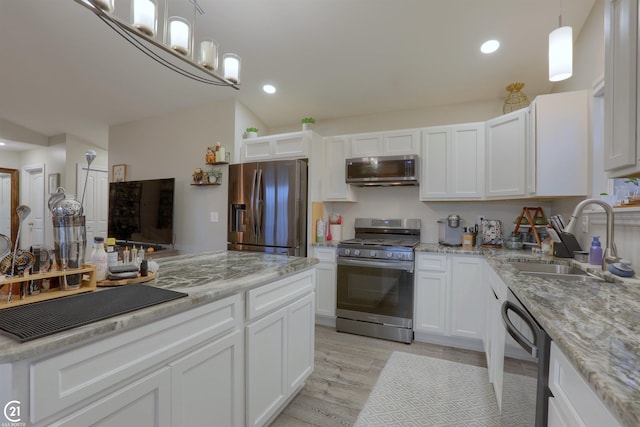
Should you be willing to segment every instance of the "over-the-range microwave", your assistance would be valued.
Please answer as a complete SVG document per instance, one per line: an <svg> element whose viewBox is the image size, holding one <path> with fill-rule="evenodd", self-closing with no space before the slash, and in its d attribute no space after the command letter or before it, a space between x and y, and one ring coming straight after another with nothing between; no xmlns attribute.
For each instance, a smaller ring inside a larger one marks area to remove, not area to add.
<svg viewBox="0 0 640 427"><path fill-rule="evenodd" d="M358 186L379 186L418 185L419 167L419 160L417 155L400 155L396 156L382 156L351 158L346 160L346 183L352 184Z"/></svg>

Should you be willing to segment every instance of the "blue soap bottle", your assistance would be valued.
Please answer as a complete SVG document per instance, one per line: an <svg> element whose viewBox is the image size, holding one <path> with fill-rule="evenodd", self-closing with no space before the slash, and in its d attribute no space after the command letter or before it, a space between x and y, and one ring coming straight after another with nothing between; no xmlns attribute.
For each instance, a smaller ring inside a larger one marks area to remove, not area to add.
<svg viewBox="0 0 640 427"><path fill-rule="evenodd" d="M601 265L602 263L603 249L602 251L601 243L599 240L599 236L594 236L593 239L589 254L589 263L592 265Z"/></svg>

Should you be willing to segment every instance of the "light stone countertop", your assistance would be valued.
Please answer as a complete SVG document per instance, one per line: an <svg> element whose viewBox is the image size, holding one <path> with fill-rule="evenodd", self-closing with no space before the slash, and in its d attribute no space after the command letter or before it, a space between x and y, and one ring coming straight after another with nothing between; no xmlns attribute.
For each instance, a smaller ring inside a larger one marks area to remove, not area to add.
<svg viewBox="0 0 640 427"><path fill-rule="evenodd" d="M428 243L419 245L417 250L421 252L486 256L489 264L541 325L613 413L627 426L640 426L640 280L615 277L608 272L603 275L598 267L572 260L534 254L525 250L486 249L481 248L470 251ZM580 281L554 280L522 275L509 263L516 261L532 261L570 264L617 282L592 280Z"/></svg>
<svg viewBox="0 0 640 427"><path fill-rule="evenodd" d="M158 259L159 269L156 287L188 293L188 297L182 298L107 319L24 343L20 343L9 337L0 334L0 364L19 361L53 351L70 348L74 344L98 340L109 334L147 324L156 320L182 312L199 305L207 303L272 282L286 276L312 268L318 261L314 258L290 257L286 255L277 255L252 252L221 251L202 254L182 255ZM98 292L109 292L110 288L99 288Z"/></svg>

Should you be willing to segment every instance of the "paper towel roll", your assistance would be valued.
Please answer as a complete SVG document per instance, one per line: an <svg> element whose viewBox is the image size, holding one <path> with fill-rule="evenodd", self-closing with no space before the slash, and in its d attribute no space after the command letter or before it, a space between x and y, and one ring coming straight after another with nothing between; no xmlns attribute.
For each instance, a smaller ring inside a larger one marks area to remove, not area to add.
<svg viewBox="0 0 640 427"><path fill-rule="evenodd" d="M330 232L332 240L333 241L340 241L341 239L341 224L330 224Z"/></svg>

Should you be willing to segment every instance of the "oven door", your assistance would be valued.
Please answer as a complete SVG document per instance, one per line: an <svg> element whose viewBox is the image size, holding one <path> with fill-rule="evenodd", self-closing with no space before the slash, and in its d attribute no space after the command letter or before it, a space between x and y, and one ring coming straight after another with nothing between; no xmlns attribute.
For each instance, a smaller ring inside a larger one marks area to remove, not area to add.
<svg viewBox="0 0 640 427"><path fill-rule="evenodd" d="M413 262L368 260L339 257L337 261L337 317L404 328L412 329L413 307L413 292L414 266Z"/></svg>

